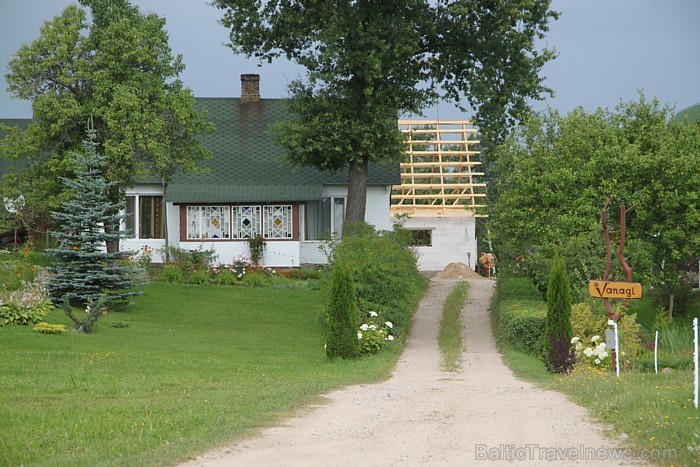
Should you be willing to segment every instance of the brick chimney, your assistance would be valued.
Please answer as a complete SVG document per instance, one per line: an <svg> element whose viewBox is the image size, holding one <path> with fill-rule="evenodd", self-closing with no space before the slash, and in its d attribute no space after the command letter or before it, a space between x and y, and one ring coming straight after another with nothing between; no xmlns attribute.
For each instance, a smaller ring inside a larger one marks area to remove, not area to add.
<svg viewBox="0 0 700 467"><path fill-rule="evenodd" d="M260 102L261 98L260 97L259 87L260 77L258 74L241 74L241 94L240 101L246 103L255 103Z"/></svg>

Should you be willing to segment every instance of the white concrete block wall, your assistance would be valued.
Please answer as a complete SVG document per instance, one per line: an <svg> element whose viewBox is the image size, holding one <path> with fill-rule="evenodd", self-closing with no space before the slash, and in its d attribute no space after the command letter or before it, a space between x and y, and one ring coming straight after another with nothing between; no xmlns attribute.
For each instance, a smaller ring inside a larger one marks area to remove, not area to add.
<svg viewBox="0 0 700 467"><path fill-rule="evenodd" d="M391 216L386 216L390 208L390 200L391 186L386 186L369 186L367 192L367 199L365 217L366 222L375 226L379 230L392 230Z"/></svg>
<svg viewBox="0 0 700 467"><path fill-rule="evenodd" d="M415 217L404 220L403 224L405 228L415 230L432 230L432 246L415 247L418 258L419 269L425 271L442 271L449 263L458 262L468 264L473 270L477 260L477 241L475 233L475 218L464 217L460 218Z"/></svg>

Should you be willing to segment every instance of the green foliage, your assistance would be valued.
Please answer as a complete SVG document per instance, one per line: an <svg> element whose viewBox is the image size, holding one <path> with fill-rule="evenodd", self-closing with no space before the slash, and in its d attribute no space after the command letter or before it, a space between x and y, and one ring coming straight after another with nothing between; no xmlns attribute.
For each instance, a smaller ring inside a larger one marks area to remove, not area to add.
<svg viewBox="0 0 700 467"><path fill-rule="evenodd" d="M267 245L264 239L261 235L256 235L248 240L249 247L250 251L250 258L252 262L253 266L258 267L260 264L263 257L264 251Z"/></svg>
<svg viewBox="0 0 700 467"><path fill-rule="evenodd" d="M549 371L555 373L565 373L570 370L574 362L573 355L570 350L570 343L572 338L571 311L571 291L564 261L561 256L555 256L552 264L547 291L545 333L543 357Z"/></svg>
<svg viewBox="0 0 700 467"><path fill-rule="evenodd" d="M632 365L635 359L640 355L644 348L643 344L640 337L640 325L636 319L636 313L626 313L618 322L618 333L620 344L621 353L620 358L620 364L628 368Z"/></svg>
<svg viewBox="0 0 700 467"><path fill-rule="evenodd" d="M171 284L183 283L184 281L185 275L182 269L178 266L174 264L165 264L162 269L158 277L159 281Z"/></svg>
<svg viewBox="0 0 700 467"><path fill-rule="evenodd" d="M326 353L329 358L339 357L345 359L356 357L360 351L360 345L358 336L359 316L356 301L356 291L354 282L347 265L342 262L336 262L333 266L327 309L327 323L328 327L326 347Z"/></svg>
<svg viewBox="0 0 700 467"><path fill-rule="evenodd" d="M199 285L203 285L209 283L211 279L208 270L204 269L197 269L192 271L187 275L186 279L188 283Z"/></svg>
<svg viewBox="0 0 700 467"><path fill-rule="evenodd" d="M418 0L399 2L373 2L335 1L307 2L216 0L212 4L224 11L221 23L230 30L231 47L235 52L271 61L282 56L306 68L307 76L290 84L290 118L276 127L275 133L290 162L329 171L350 170L347 221L363 221L365 211L368 161L396 161L402 156L401 136L395 124L399 114L418 114L438 98L458 103L465 98L475 113L480 128L490 139L497 139L517 120L529 112L528 99L539 99L549 92L539 75L543 65L554 57L553 51L535 46L535 40L548 30L548 22L558 15L549 10L549 1L539 1L527 6L495 2L477 5L465 0L453 1L448 5ZM423 86L430 79L436 86Z"/></svg>
<svg viewBox="0 0 700 467"><path fill-rule="evenodd" d="M395 338L393 332L394 328L393 323L384 319L382 315L372 310L362 321L357 334L360 348L360 354L365 355L376 353L384 347L388 343L394 341Z"/></svg>
<svg viewBox="0 0 700 467"><path fill-rule="evenodd" d="M622 103L613 111L600 109L590 114L579 108L564 116L553 110L534 116L523 125L502 145L495 149L495 202L491 208L489 226L501 265L505 267L516 257L522 258L518 269L543 289L553 251L558 250L565 256L572 286L580 297L588 280L603 278L605 254L599 212L608 198L611 206L634 206L627 214L627 238L625 254L630 264L636 263L635 280L662 290L668 301L671 294L679 292L688 264L695 264L700 254L700 154L700 125L672 120L672 109L662 106L655 100L647 102L642 94L638 101ZM614 258L610 280L623 278L622 272ZM617 215L608 216L612 237L616 238Z"/></svg>
<svg viewBox="0 0 700 467"><path fill-rule="evenodd" d="M97 323L98 319L107 313L107 306L108 297L104 295L96 299L85 304L85 308L76 310L71 304L68 297L63 298L62 308L65 314L74 324L73 328L76 333L83 334L91 334L97 330Z"/></svg>
<svg viewBox="0 0 700 467"><path fill-rule="evenodd" d="M128 321L124 320L118 320L120 321L115 321L110 323L110 327L120 329L127 328L129 325Z"/></svg>
<svg viewBox="0 0 700 467"><path fill-rule="evenodd" d="M126 0L81 0L78 5L70 5L59 15L44 24L37 39L20 47L8 64L9 72L6 77L11 96L32 101L33 123L26 131L16 132L0 144L0 156L11 158L32 157L32 165L15 180L17 189L25 195L37 219L58 207L65 199L66 187L59 183L61 177L72 177L71 153L80 148L85 122L92 118L109 171L104 175L121 189L132 185L140 175L156 175L168 180L179 171L197 171L197 162L209 156L199 142L198 135L210 133L212 128L203 115L196 111L192 94L178 78L184 67L182 56L172 56L164 19L152 13L143 13ZM110 194L112 202L117 202L121 194L118 189Z"/></svg>
<svg viewBox="0 0 700 467"><path fill-rule="evenodd" d="M26 325L41 322L54 307L52 302L47 299L39 301L34 301L30 303L13 301L11 297L8 301L4 302L0 299L0 326Z"/></svg>
<svg viewBox="0 0 700 467"><path fill-rule="evenodd" d="M33 281L38 271L38 267L25 260L18 259L12 260L0 261L0 290L9 291L19 290L24 284L24 283ZM11 256L9 255L0 255L0 259L4 256Z"/></svg>
<svg viewBox="0 0 700 467"><path fill-rule="evenodd" d="M173 264L180 268L185 272L189 272L197 270L208 270L217 258L216 251L212 248L204 250L201 246L197 249L193 250L188 250L183 248L172 246L166 246L159 250L160 255L167 259L166 264Z"/></svg>
<svg viewBox="0 0 700 467"><path fill-rule="evenodd" d="M358 304L362 313L376 311L393 324L399 334L407 329L413 312L412 303L409 294L422 289L426 279L418 272L415 256L409 246L400 241L404 238L399 227L393 232L378 232L370 225L362 223L348 225L351 234L345 235L332 254L335 262L342 261L350 268L356 287Z"/></svg>
<svg viewBox="0 0 700 467"><path fill-rule="evenodd" d="M66 324L53 324L44 322L40 322L42 323L37 324L33 327L33 331L46 334L61 334L65 332L66 328Z"/></svg>
<svg viewBox="0 0 700 467"><path fill-rule="evenodd" d="M599 306L597 307L589 302L579 302L571 306L571 322L572 334L581 338L582 341L589 341L592 336L599 335L603 335L607 325L608 317L603 308Z"/></svg>
<svg viewBox="0 0 700 467"><path fill-rule="evenodd" d="M214 281L217 285L228 286L236 285L240 280L235 276L233 272L229 270L223 270L214 276Z"/></svg>
<svg viewBox="0 0 700 467"><path fill-rule="evenodd" d="M542 351L545 332L546 312L546 306L538 291L529 280L521 278L499 277L493 306L496 311L496 316L499 342L505 342L514 347L530 354L540 356Z"/></svg>
<svg viewBox="0 0 700 467"><path fill-rule="evenodd" d="M61 230L53 233L60 241L59 247L45 252L55 259L48 285L51 298L57 302L67 301L73 305L82 307L105 296L107 301L121 301L140 292L134 290L138 274L126 259L131 255L128 251L107 252L104 247L111 241L118 241L125 237L125 232L105 226L118 226L122 217L120 213L124 203L113 203L107 193L115 187L103 175L107 168L104 158L98 153L95 129L89 129L84 144L84 154L74 154L78 170L75 179L64 178L63 182L73 194L73 198L61 204L61 210L51 214L61 224Z"/></svg>
<svg viewBox="0 0 700 467"><path fill-rule="evenodd" d="M263 273L252 270L244 275L241 281L243 285L250 287L264 287L269 284L269 280Z"/></svg>

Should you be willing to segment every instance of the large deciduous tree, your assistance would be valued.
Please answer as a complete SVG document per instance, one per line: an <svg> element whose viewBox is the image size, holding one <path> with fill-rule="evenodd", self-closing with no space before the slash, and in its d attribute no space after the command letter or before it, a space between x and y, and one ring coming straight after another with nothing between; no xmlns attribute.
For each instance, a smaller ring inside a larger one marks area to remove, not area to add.
<svg viewBox="0 0 700 467"><path fill-rule="evenodd" d="M165 29L165 20L152 13L145 14L126 0L80 0L78 5L71 5L53 19L44 23L39 38L20 47L11 60L6 77L12 96L32 101L33 123L26 131L14 130L0 145L0 155L6 157L30 157L35 168L27 172L34 178L35 186L52 194L34 198L45 200L44 211L55 209L62 198L59 194L63 187L55 183L57 176L71 176L70 164L65 163L80 146L88 118L92 118L99 148L106 159L106 178L115 185L109 197L116 203L126 187L133 185L139 176L150 175L167 180L180 170L197 170L197 163L209 155L197 139L198 135L212 131L203 114L195 111L193 93L177 78L184 68L181 56L173 56Z"/></svg>
<svg viewBox="0 0 700 467"><path fill-rule="evenodd" d="M589 279L601 279L605 266L605 250L599 212L609 198L612 207L628 206L626 254L630 264L637 262L635 280L664 288L671 312L674 296L683 283L688 264L696 264L700 253L700 125L675 120L671 109L641 96L637 101L623 102L614 111L600 109L590 114L579 108L564 116L552 110L533 117L509 137L497 150L496 189L498 196L490 211L490 226L502 265L509 258L519 257L521 265L542 288L546 288L546 277L553 251L560 248L567 260L572 284L581 291ZM621 270L617 269L611 278L625 279ZM610 225L613 231L620 226Z"/></svg>
<svg viewBox="0 0 700 467"><path fill-rule="evenodd" d="M364 219L369 161L396 160L402 156L401 137L395 120L402 114L417 114L439 97L455 103L465 99L469 106L477 110L476 120L487 137L497 140L511 124L528 114L528 99L539 99L548 91L539 75L542 66L555 55L549 50L537 50L534 42L548 30L548 21L558 15L549 10L550 0L531 0L475 2L471 0L432 1L424 0L392 1L358 0L327 1L307 0L214 0L212 4L225 11L221 23L231 29L230 46L235 52L269 61L283 56L307 68L307 78L290 84L290 107L293 117L277 127L277 135L291 162L330 171L349 169L349 191L345 226Z"/></svg>

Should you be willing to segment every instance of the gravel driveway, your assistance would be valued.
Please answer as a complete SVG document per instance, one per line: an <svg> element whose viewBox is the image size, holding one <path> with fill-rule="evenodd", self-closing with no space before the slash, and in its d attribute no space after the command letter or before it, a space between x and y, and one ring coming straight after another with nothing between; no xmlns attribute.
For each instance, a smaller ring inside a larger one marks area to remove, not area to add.
<svg viewBox="0 0 700 467"><path fill-rule="evenodd" d="M204 454L183 466L450 466L473 465L493 466L506 464L529 465L624 465L608 457L627 454L603 436L602 428L589 422L587 412L558 392L545 390L515 378L501 360L492 335L488 308L494 289L494 281L470 279L469 299L463 309L463 334L466 346L461 371L452 373L441 371L437 336L443 303L456 282L433 279L416 313L410 337L405 350L391 378L384 383L353 386L327 394L328 404L315 407L277 427L265 430L260 437L245 440L222 449Z"/></svg>

